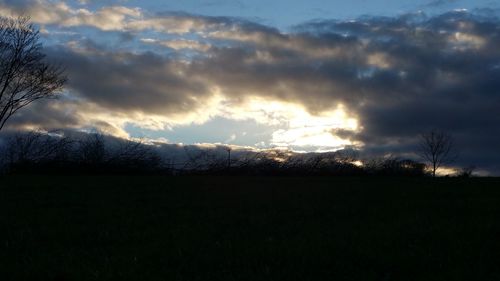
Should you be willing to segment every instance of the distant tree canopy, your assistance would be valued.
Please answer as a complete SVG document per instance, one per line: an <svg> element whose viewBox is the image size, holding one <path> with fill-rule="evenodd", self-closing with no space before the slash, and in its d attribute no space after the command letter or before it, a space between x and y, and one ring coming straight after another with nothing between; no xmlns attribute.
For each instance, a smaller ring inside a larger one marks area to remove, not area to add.
<svg viewBox="0 0 500 281"><path fill-rule="evenodd" d="M20 109L39 99L53 97L62 90L62 88L67 79L63 74L63 70L60 67L50 64L44 60L45 56L42 52L42 47L39 36L39 32L30 21L28 17L10 18L0 17L0 130L4 127L5 123Z"/></svg>
<svg viewBox="0 0 500 281"><path fill-rule="evenodd" d="M0 155L4 173L129 173L192 174L273 175L308 176L426 176L425 164L411 160L394 157L376 158L361 160L355 150L343 150L334 152L305 154L284 150L241 151L233 148L230 158L227 146L208 150L193 146L185 146L179 150L186 156L174 162L160 151L156 145L139 141L120 139L98 133L82 133L77 136L66 136L60 132L33 131L15 134L3 139Z"/></svg>
<svg viewBox="0 0 500 281"><path fill-rule="evenodd" d="M56 132L49 132L34 131L25 133L18 133L8 138L0 153L3 157L4 169L11 173L59 173L63 172L80 173L111 173L148 172L158 170L161 163L161 159L150 146L138 141L134 141L118 139L105 140L105 136L98 133L87 134L85 137L78 139L65 136Z"/></svg>

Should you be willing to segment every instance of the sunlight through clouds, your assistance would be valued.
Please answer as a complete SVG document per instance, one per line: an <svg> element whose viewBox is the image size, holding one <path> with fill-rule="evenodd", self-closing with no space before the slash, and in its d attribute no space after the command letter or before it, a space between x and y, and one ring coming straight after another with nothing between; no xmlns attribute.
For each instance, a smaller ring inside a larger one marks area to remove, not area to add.
<svg viewBox="0 0 500 281"><path fill-rule="evenodd" d="M252 120L272 129L267 143L260 145L265 148L278 147L291 149L295 151L332 151L344 148L346 146L361 145L358 141L348 140L334 134L335 130L340 129L354 132L358 132L360 128L356 119L348 114L344 106L339 105L334 109L313 115L304 107L298 104L279 101L272 101L257 97L252 97L242 102L233 102L219 94L215 94L202 109L177 115L161 116L148 115L137 113L124 115L107 113L106 111L88 108L89 114L82 114L80 119L92 124L98 124L102 128L104 123L109 128L119 129L121 136L125 134L124 128L129 124L145 129L155 131L170 130L195 124L202 125L216 118L221 117L229 120L242 121ZM236 136L232 135L224 142L228 143L235 141Z"/></svg>
<svg viewBox="0 0 500 281"><path fill-rule="evenodd" d="M355 144L350 140L342 138L333 134L334 129L341 129L355 132L359 130L358 121L354 118L348 115L343 105L338 105L336 109L323 112L317 115L311 114L301 105L279 101L271 101L256 97L253 97L241 105L225 108L223 116L230 119L245 120L252 119L259 123L272 126L278 129L272 134L270 144L272 146L285 147L297 150L329 151L341 149L346 146Z"/></svg>
<svg viewBox="0 0 500 281"><path fill-rule="evenodd" d="M453 49L457 50L464 51L471 49L475 49L476 50L481 48L485 45L486 41L485 39L480 36L477 35L460 32L455 32L454 34L449 37L449 42Z"/></svg>
<svg viewBox="0 0 500 281"><path fill-rule="evenodd" d="M291 117L288 121L288 128L275 131L272 136L272 144L284 147L292 147L295 149L299 149L307 147L314 147L316 151L328 151L341 149L349 145L353 145L352 141L335 135L331 132L335 129L341 129L353 131L358 130L358 123L356 119L348 117L342 106L339 106L336 110L325 112L318 116L314 116L304 110L294 110Z"/></svg>

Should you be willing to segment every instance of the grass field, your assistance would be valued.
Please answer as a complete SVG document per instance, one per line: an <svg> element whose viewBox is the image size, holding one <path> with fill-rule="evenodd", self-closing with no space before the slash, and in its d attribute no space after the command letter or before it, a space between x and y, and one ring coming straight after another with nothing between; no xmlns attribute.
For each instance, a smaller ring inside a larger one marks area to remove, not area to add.
<svg viewBox="0 0 500 281"><path fill-rule="evenodd" d="M367 178L306 178L178 177L19 176L0 178L0 280L293 280L500 280L500 179L488 178L463 179Z"/></svg>

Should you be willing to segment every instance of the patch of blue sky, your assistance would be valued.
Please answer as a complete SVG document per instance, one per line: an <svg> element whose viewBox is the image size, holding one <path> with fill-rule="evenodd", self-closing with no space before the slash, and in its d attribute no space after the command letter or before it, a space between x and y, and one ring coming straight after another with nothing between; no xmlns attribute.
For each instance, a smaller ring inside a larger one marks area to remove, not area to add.
<svg viewBox="0 0 500 281"><path fill-rule="evenodd" d="M216 117L205 123L200 125L196 125L180 126L176 127L171 130L153 130L141 128L132 124L127 124L125 129L132 137L156 139L164 138L173 143L195 144L198 143L223 143L244 146L255 146L258 144L269 144L276 127L259 124L251 120L233 120L220 117Z"/></svg>
<svg viewBox="0 0 500 281"><path fill-rule="evenodd" d="M87 8L94 9L109 5L122 5L130 7L139 7L143 10L151 12L177 11L210 16L230 16L243 18L253 21L277 27L283 30L300 23L313 19L338 19L342 20L355 19L363 15L380 16L393 16L421 10L431 14L456 9L467 9L471 10L480 7L499 8L500 4L496 1L488 0L422 0L418 1L412 0L353 0L349 1L333 0L302 0L298 1L282 0L269 1L265 0L185 0L181 1L173 0L164 1L158 0L149 1L135 0L102 1L88 0ZM83 1L73 0L74 5Z"/></svg>

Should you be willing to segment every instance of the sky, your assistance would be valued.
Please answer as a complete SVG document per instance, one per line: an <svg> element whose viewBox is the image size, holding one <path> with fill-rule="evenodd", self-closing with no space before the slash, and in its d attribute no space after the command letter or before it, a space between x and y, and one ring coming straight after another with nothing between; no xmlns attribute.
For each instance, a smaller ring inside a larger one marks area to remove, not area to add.
<svg viewBox="0 0 500 281"><path fill-rule="evenodd" d="M142 1L136 0L100 1L0 0L0 16L29 15L40 30L47 59L65 67L69 80L60 99L39 102L19 112L8 124L10 129L50 129L97 130L123 138L144 138L184 144L213 143L265 149L279 147L301 152L321 152L353 147L368 157L390 155L414 158L419 135L433 129L444 130L454 136L460 155L457 166L475 165L485 174L500 174L500 113L500 1L482 0L404 0L298 1L228 0Z"/></svg>

